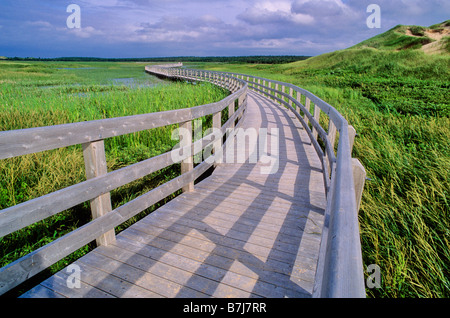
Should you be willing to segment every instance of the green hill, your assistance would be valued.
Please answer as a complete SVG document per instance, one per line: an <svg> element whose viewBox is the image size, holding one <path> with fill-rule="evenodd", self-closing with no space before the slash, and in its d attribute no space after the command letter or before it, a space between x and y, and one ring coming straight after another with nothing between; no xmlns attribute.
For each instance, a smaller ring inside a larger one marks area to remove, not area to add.
<svg viewBox="0 0 450 318"><path fill-rule="evenodd" d="M306 60L279 66L284 74L293 75L334 75L335 80L358 76L358 78L372 76L379 78L402 79L410 78L424 80L432 80L447 81L450 76L450 20L428 27L399 25L381 34L360 43L347 49L332 52L313 57Z"/></svg>
<svg viewBox="0 0 450 318"><path fill-rule="evenodd" d="M378 49L390 50L421 49L426 53L450 53L450 47L449 43L450 37L450 20L428 27L412 25L408 26L404 25L398 25L384 33L364 41L354 46L353 48L359 48L370 47Z"/></svg>

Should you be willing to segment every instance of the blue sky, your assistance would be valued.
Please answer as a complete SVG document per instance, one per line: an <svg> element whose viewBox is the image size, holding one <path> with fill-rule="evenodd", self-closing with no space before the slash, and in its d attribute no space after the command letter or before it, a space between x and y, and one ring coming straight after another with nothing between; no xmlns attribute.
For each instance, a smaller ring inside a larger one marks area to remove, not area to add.
<svg viewBox="0 0 450 318"><path fill-rule="evenodd" d="M279 0L272 1L244 0L73 0L66 1L52 0L0 0L0 56L43 57L80 56L113 57L207 56L278 55L316 55L349 47L363 40L385 31L398 24L411 24L428 26L450 19L450 1L446 0ZM366 12L367 6L372 3L379 5L381 12L381 28L367 28L366 19L371 14ZM70 3L80 6L81 28L68 28L66 21L70 14L65 10Z"/></svg>

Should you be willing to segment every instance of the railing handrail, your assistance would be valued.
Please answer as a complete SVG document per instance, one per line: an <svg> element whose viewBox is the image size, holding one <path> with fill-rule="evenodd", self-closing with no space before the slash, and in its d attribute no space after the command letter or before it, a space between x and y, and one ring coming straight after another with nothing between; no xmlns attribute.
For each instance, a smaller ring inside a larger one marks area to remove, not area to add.
<svg viewBox="0 0 450 318"><path fill-rule="evenodd" d="M308 91L293 84L265 78L257 76L233 72L219 72L221 73L243 79L246 77L254 79L252 83L256 83L256 80L261 80L275 84L276 84L291 88L296 91L300 93L310 99L311 101L319 106L323 112L330 116L335 124L342 124L347 123L346 119L332 106L328 103L323 100L312 93ZM280 90L276 93L282 93ZM213 71L207 71L210 72L215 72Z"/></svg>

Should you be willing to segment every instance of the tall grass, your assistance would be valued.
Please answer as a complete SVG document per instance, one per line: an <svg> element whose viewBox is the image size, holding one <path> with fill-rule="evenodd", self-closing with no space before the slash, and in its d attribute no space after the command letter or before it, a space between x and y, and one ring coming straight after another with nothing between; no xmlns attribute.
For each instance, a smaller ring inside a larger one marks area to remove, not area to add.
<svg viewBox="0 0 450 318"><path fill-rule="evenodd" d="M11 130L62 124L185 108L217 101L226 97L227 92L208 83L191 84L182 82L164 82L144 73L144 66L133 63L23 63L0 62L0 130ZM0 161L0 210L86 180L81 146L77 145L13 158ZM0 238L0 268L86 223L91 219L89 204L86 202L77 206L6 236ZM121 136L105 139L105 148L109 172L117 169L171 150L177 141L171 139L172 125ZM173 178L179 174L179 165L173 165L115 190L111 192L113 209ZM50 268L49 273L55 272L70 262L92 249L94 244L90 244ZM147 85L131 87L111 84L113 78L134 77L138 82L155 85L151 87ZM154 209L156 205L135 218L131 222ZM88 69L60 69L69 67L88 67ZM128 222L115 229L121 231Z"/></svg>
<svg viewBox="0 0 450 318"><path fill-rule="evenodd" d="M379 264L381 271L381 288L366 289L368 297L450 297L450 203L448 199L450 186L450 105L448 99L450 71L450 55L426 55L422 52L413 50L396 52L367 49L350 49L326 54L303 61L281 65L203 65L209 69L240 72L292 83L310 91L336 107L357 131L353 155L361 160L370 179L365 184L359 216L364 266Z"/></svg>

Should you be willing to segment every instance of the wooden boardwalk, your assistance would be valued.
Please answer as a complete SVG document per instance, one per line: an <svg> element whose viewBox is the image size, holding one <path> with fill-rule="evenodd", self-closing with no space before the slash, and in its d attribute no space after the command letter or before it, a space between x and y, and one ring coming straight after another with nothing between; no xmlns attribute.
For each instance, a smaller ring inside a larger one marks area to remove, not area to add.
<svg viewBox="0 0 450 318"><path fill-rule="evenodd" d="M321 163L307 134L289 111L268 99L254 92L249 92L247 108L242 128L268 128L270 141L270 128L279 128L279 157L277 173L263 175L260 170L268 165L260 161L256 163L223 163L218 165L211 176L196 184L194 192L184 193L117 235L115 243L106 246L101 246L74 262L81 270L80 276L81 282L80 288L69 288L67 281L72 272L64 269L21 296L24 297L311 297L317 265L326 200Z"/></svg>

